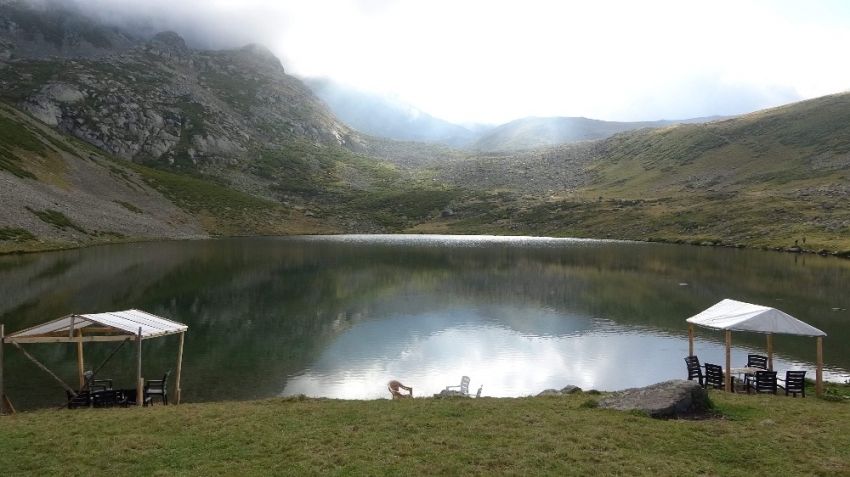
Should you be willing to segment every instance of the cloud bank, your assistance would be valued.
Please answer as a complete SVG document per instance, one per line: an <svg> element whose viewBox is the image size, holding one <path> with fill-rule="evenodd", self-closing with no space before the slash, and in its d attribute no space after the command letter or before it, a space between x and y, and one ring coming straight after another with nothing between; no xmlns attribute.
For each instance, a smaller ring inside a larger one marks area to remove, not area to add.
<svg viewBox="0 0 850 477"><path fill-rule="evenodd" d="M265 45L280 58L289 74L327 77L351 86L397 97L435 116L455 122L501 123L527 116L575 116L622 121L672 119L738 114L850 89L850 64L841 60L841 45L850 44L850 3L837 1L793 2L763 0L700 2L649 0L631 2L601 1L397 0L239 0L65 0L105 21L132 27L137 32L150 35L166 29L175 30L193 47L215 49L239 47L251 42Z"/></svg>

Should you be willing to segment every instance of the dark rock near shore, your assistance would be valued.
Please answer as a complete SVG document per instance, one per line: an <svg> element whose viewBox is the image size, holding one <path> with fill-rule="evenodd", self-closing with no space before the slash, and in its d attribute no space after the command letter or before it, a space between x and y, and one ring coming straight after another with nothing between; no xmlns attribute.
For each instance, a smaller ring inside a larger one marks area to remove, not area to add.
<svg viewBox="0 0 850 477"><path fill-rule="evenodd" d="M582 392L582 390L580 387L573 385L568 385L560 390L552 389L548 389L541 392L536 396L562 395L567 395Z"/></svg>
<svg viewBox="0 0 850 477"><path fill-rule="evenodd" d="M599 408L615 409L625 411L641 411L655 418L683 417L704 412L709 408L708 396L705 390L694 381L682 380L672 380L640 388L633 388L616 392L598 401Z"/></svg>

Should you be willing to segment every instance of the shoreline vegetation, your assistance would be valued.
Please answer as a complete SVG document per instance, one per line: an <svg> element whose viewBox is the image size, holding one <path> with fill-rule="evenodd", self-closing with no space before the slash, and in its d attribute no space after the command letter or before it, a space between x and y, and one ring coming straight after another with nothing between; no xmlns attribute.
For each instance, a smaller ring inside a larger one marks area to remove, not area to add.
<svg viewBox="0 0 850 477"><path fill-rule="evenodd" d="M345 233L333 233L313 234L306 232L297 234L278 234L268 235L260 234L195 236L171 238L167 237L159 238L120 238L107 242L71 243L48 242L35 244L29 242L25 247L7 246L0 245L0 256L71 250L108 245L135 243L203 240L212 240L228 238L237 238L312 235L350 235ZM838 251L821 249L817 250L796 246L788 247L778 246L760 246L760 247L710 242L690 241L683 239L640 239L618 238L614 240L663 244L745 249L824 256L832 256L840 258L850 258L850 251ZM530 237L549 238L578 238L596 240L612 240L611 238L589 237L555 237L539 235L526 235ZM423 232L400 232L389 235L429 235L433 233ZM468 235L461 232L447 233L434 231L434 235ZM519 234L487 234L506 236L526 236Z"/></svg>
<svg viewBox="0 0 850 477"><path fill-rule="evenodd" d="M400 400L339 400L298 396L254 401L201 403L126 409L43 410L0 417L0 468L10 475L245 475L582 475L847 475L850 471L850 433L846 430L850 419L850 385L832 383L826 393L833 399L731 394L711 390L712 413L696 419L655 420L640 413L599 409L593 404L606 395L590 391L570 395L515 398L420 398Z"/></svg>

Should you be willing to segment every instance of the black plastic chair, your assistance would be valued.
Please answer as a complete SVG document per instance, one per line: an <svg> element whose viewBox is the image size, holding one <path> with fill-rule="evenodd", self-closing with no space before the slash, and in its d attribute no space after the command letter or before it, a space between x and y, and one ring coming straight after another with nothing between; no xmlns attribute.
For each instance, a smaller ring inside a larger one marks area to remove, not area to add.
<svg viewBox="0 0 850 477"><path fill-rule="evenodd" d="M700 386L704 386L704 377L701 366L699 360L697 356L688 356L683 359L686 361L688 375L687 379L690 380L697 379Z"/></svg>
<svg viewBox="0 0 850 477"><path fill-rule="evenodd" d="M118 397L118 405L122 407L129 407L137 405L137 389L117 389ZM146 406L152 403L151 398L147 397L142 405Z"/></svg>
<svg viewBox="0 0 850 477"><path fill-rule="evenodd" d="M110 389L92 393L92 407L99 408L114 407L119 405L119 393L115 390Z"/></svg>
<svg viewBox="0 0 850 477"><path fill-rule="evenodd" d="M793 397L797 397L797 394L801 394L802 397L805 398L805 377L806 371L787 371L785 380L777 379L780 381L784 381L785 385L777 385L785 390L785 395L793 394Z"/></svg>
<svg viewBox="0 0 850 477"><path fill-rule="evenodd" d="M145 383L144 390L145 406L150 398L150 404L153 404L152 398L159 397L164 405L168 405L167 381L171 371L169 369L165 374L161 380L149 380Z"/></svg>
<svg viewBox="0 0 850 477"><path fill-rule="evenodd" d="M768 359L766 356L754 354L748 354L748 360L746 365L747 367L756 368L764 370L768 370ZM751 373L744 376L745 386L749 387L754 377Z"/></svg>
<svg viewBox="0 0 850 477"><path fill-rule="evenodd" d="M71 392L66 389L67 405L68 409L72 409L85 408L91 407L91 394L87 391L78 391L75 397Z"/></svg>
<svg viewBox="0 0 850 477"><path fill-rule="evenodd" d="M754 376L749 380L746 388L748 395L752 389L758 393L764 393L777 394L777 371L769 371L761 370L756 372Z"/></svg>
<svg viewBox="0 0 850 477"><path fill-rule="evenodd" d="M705 365L705 383L704 387L706 390L710 386L716 389L725 389L725 376L723 372L723 368L721 366L707 363ZM732 390L734 391L735 388L734 383L734 376L731 379Z"/></svg>

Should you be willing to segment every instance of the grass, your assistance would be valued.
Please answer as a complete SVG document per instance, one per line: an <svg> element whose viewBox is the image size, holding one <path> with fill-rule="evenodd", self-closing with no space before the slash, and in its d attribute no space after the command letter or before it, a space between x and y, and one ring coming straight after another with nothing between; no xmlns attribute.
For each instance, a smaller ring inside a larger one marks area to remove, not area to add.
<svg viewBox="0 0 850 477"><path fill-rule="evenodd" d="M61 212L49 209L41 211L38 211L27 207L25 208L35 215L44 222L64 230L64 229L69 228L76 230L81 233L86 234L87 232L79 226L73 222Z"/></svg>
<svg viewBox="0 0 850 477"><path fill-rule="evenodd" d="M22 228L6 227L0 227L0 241L25 242L32 240L36 240L35 236L27 230Z"/></svg>
<svg viewBox="0 0 850 477"><path fill-rule="evenodd" d="M620 475L643 476L672 475L847 475L850 471L850 431L850 405L813 398L795 399L782 397L711 394L721 417L702 420L654 420L637 414L598 409L590 403L599 397L587 393L561 397L345 401L299 397L247 402L228 402L134 409L46 410L0 418L0 467L11 475L244 475Z"/></svg>

